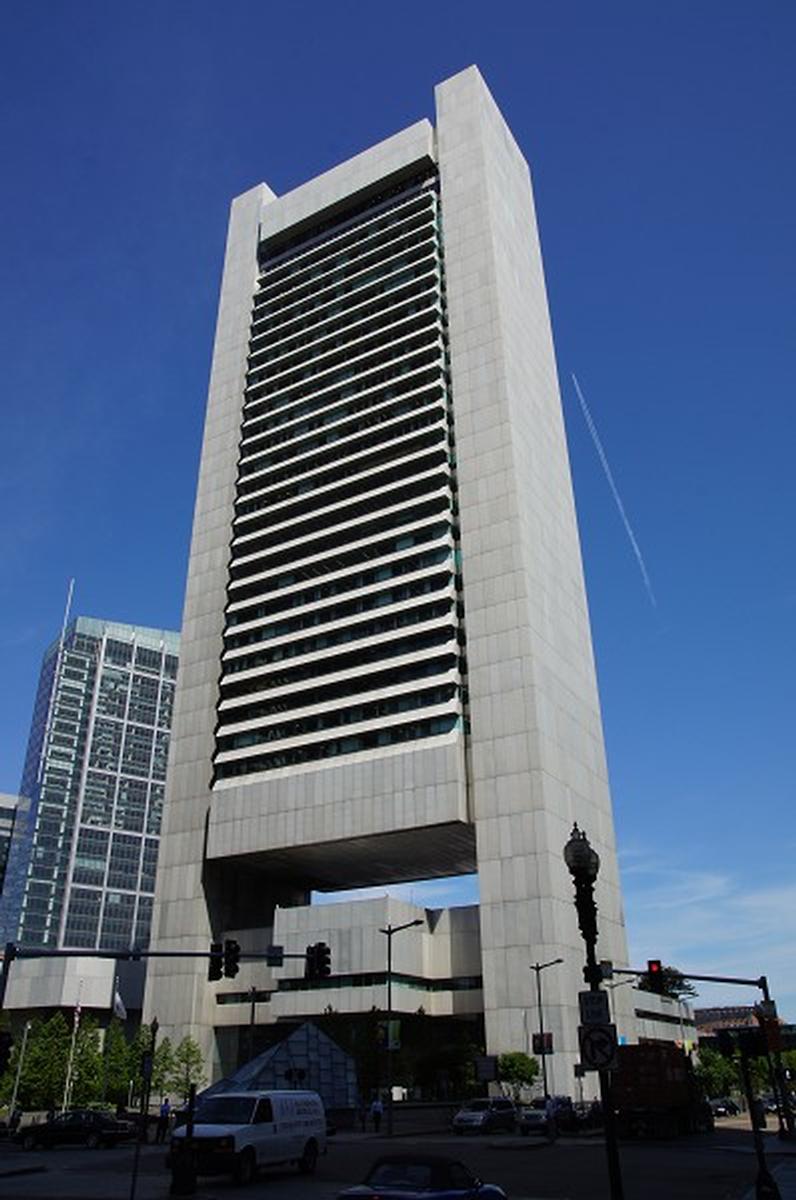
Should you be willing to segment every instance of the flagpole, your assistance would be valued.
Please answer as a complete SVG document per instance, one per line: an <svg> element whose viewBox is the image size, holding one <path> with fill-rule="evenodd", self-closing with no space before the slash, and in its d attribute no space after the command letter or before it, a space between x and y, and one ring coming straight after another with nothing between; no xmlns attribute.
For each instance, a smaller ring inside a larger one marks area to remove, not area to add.
<svg viewBox="0 0 796 1200"><path fill-rule="evenodd" d="M75 1008L71 1041L61 1111L66 1111L70 1104L73 1085L73 1073L76 1042L80 1022L81 1006L80 1002L83 981L81 977L79 981L77 1002Z"/></svg>

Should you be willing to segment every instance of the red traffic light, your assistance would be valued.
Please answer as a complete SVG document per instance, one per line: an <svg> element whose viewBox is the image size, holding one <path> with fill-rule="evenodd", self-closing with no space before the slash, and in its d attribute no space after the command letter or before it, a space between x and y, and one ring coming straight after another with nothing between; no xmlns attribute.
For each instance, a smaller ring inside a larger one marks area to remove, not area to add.
<svg viewBox="0 0 796 1200"><path fill-rule="evenodd" d="M647 981L649 990L658 994L662 994L664 989L664 979L663 968L661 960L648 960L647 967Z"/></svg>

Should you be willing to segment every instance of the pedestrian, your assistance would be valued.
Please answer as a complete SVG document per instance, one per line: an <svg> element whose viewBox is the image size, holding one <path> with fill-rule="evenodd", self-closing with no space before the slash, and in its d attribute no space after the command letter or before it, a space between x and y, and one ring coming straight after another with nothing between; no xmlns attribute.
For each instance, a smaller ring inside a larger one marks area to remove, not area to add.
<svg viewBox="0 0 796 1200"><path fill-rule="evenodd" d="M156 1140L157 1144L164 1144L168 1132L171 1112L170 1100L166 1097L162 1102L160 1106L156 1132Z"/></svg>
<svg viewBox="0 0 796 1200"><path fill-rule="evenodd" d="M372 1102L370 1108L370 1114L373 1122L374 1132L378 1133L380 1129L381 1121L383 1113L383 1104L379 1095L377 1093Z"/></svg>
<svg viewBox="0 0 796 1200"><path fill-rule="evenodd" d="M545 1102L545 1117L546 1131L548 1142L552 1143L556 1141L557 1133L556 1105L552 1097L547 1096Z"/></svg>

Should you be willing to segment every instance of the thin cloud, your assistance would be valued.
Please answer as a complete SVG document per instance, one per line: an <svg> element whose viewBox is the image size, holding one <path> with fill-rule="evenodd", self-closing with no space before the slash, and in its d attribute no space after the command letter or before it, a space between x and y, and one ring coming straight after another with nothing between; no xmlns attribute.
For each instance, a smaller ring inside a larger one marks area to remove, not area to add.
<svg viewBox="0 0 796 1200"><path fill-rule="evenodd" d="M571 375L580 404L581 409L611 491L640 570L646 591L653 608L658 606L652 587L650 578L638 542L631 526L592 416L574 371Z"/></svg>
<svg viewBox="0 0 796 1200"><path fill-rule="evenodd" d="M754 979L767 974L773 995L779 1002L781 1016L796 1015L796 949L789 929L790 914L796 911L796 884L771 881L765 886L754 886L751 881L730 874L687 868L648 857L646 864L638 854L630 871L622 867L631 965L643 965L649 957L660 958L686 972ZM699 984L699 1003L745 1004L760 998L756 989L732 985Z"/></svg>

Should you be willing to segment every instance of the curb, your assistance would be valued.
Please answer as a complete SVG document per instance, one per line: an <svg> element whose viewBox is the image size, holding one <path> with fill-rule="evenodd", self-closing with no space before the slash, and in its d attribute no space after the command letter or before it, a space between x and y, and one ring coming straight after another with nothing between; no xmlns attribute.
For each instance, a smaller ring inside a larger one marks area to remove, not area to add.
<svg viewBox="0 0 796 1200"><path fill-rule="evenodd" d="M49 1168L43 1165L33 1166L21 1167L8 1170L0 1170L0 1178L12 1178L12 1177L29 1175L47 1172Z"/></svg>

